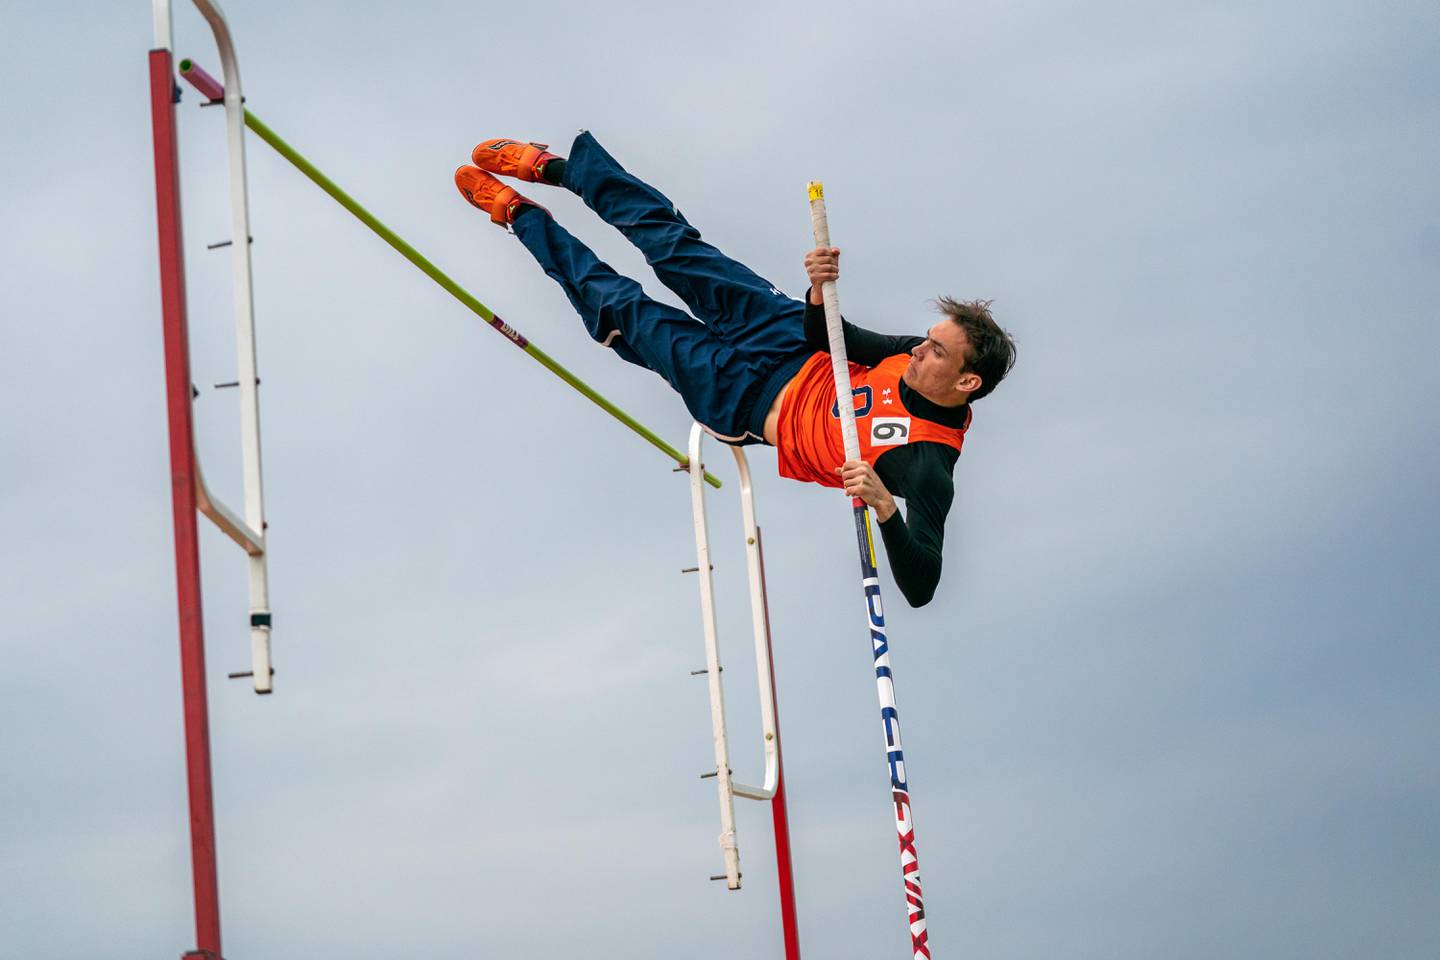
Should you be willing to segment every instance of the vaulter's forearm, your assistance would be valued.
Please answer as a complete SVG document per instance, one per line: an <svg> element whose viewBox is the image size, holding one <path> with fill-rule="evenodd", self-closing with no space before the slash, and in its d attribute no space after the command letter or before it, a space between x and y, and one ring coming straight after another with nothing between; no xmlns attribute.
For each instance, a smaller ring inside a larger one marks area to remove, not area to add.
<svg viewBox="0 0 1440 960"><path fill-rule="evenodd" d="M898 449L877 460L877 472L888 490L905 500L905 511L897 511L879 524L892 575L909 604L916 607L926 604L934 597L941 575L945 522L954 499L953 470L956 453L949 448L921 442Z"/></svg>
<svg viewBox="0 0 1440 960"><path fill-rule="evenodd" d="M922 339L914 336L885 335L869 331L842 320L842 326L847 358L851 362L873 367L888 357L908 352ZM807 297L803 326L807 346L818 351L829 352L829 342L823 305L819 304L812 298L816 296L813 291Z"/></svg>
<svg viewBox="0 0 1440 960"><path fill-rule="evenodd" d="M897 510L889 519L878 524L893 577L903 596L912 607L919 607L931 602L941 577L942 558L940 548L928 546L915 537L901 512Z"/></svg>

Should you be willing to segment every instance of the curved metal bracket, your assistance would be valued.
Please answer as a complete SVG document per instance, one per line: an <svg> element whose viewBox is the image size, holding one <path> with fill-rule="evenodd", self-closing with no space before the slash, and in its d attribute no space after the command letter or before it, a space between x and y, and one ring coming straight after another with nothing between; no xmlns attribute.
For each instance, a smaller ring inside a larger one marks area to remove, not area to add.
<svg viewBox="0 0 1440 960"><path fill-rule="evenodd" d="M764 765L764 786L757 787L735 782L730 769L712 570L705 502L704 466L700 450L707 430L697 422L691 429L688 452L694 528L706 653L706 668L711 704L711 713L722 828L720 842L726 865L725 878L730 889L740 889L739 855L735 832L733 796L766 801L775 797L780 780L780 758L771 653L760 537L748 464L741 447L731 447L738 469L758 683Z"/></svg>
<svg viewBox="0 0 1440 960"><path fill-rule="evenodd" d="M259 383L254 324L252 267L245 156L243 95L233 40L223 12L214 0L193 0L210 27L223 65L231 223L231 253L237 357L237 381L240 404L244 509L242 518L211 496L195 459L196 507L247 552L248 558L251 670L255 693L270 693L273 687L271 660L266 537L258 400ZM156 47L170 52L173 46L171 0L153 0Z"/></svg>

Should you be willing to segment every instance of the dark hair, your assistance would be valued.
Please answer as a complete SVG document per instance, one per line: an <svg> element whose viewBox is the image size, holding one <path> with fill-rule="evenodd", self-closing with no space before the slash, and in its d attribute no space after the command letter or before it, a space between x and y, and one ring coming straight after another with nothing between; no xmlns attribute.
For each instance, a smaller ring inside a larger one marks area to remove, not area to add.
<svg viewBox="0 0 1440 960"><path fill-rule="evenodd" d="M982 386L970 394L969 401L973 402L989 394L1013 368L1016 357L1016 347L1013 337L995 322L989 309L992 300L962 301L943 296L934 301L937 309L962 328L970 349L961 372L973 372L981 378Z"/></svg>

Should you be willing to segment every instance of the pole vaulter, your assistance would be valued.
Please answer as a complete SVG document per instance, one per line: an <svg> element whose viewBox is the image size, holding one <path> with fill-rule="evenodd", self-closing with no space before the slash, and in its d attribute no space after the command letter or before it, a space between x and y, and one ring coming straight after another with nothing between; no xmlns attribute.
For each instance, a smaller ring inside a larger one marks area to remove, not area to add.
<svg viewBox="0 0 1440 960"><path fill-rule="evenodd" d="M516 237L547 275L560 284L590 336L625 361L658 374L677 391L690 412L712 435L735 446L764 442L776 447L780 475L843 489L852 499L901 857L913 957L928 960L930 950L869 511L876 509L897 583L912 606L930 602L938 582L944 517L953 499L952 471L971 422L971 402L988 394L1014 364L1014 341L993 321L987 301L937 300L945 318L922 337L889 337L850 327L839 315L835 289L840 251L830 246L820 184L810 186L815 246L804 258L811 289L803 303L705 241L672 200L620 164L589 131L581 131L564 157L549 152L547 145L501 137L480 142L453 178L464 200ZM685 303L685 311L647 296L641 284L616 272L538 203L499 177L570 191L638 248L661 282ZM730 801L722 697L712 691L722 809L722 844L731 888L740 880ZM907 500L908 517L900 515L894 496ZM706 663L717 687L718 659ZM863 440L856 421L864 415ZM853 401L863 394L863 412Z"/></svg>

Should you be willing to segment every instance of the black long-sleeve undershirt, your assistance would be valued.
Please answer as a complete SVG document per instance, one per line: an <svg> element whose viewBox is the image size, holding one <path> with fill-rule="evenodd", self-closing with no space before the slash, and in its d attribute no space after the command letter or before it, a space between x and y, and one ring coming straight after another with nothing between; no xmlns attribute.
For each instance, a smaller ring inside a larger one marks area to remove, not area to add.
<svg viewBox="0 0 1440 960"><path fill-rule="evenodd" d="M897 586L912 607L922 606L932 600L941 575L944 523L954 499L953 469L959 455L956 449L941 443L919 441L892 449L874 463L876 474L892 495L906 500L905 516L898 510L887 520L878 524ZM918 336L885 335L865 330L845 321L843 325L847 359L866 366L875 366L887 357L908 353L925 339ZM912 415L947 426L964 427L968 413L967 406L943 407L924 398L902 381L900 385L900 401ZM807 344L817 350L829 351L823 306L810 303L807 296L804 328Z"/></svg>

